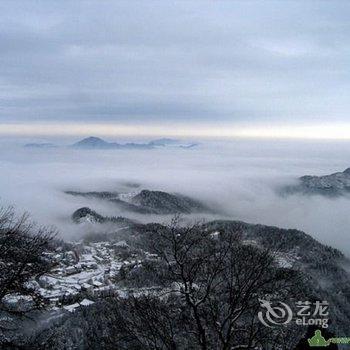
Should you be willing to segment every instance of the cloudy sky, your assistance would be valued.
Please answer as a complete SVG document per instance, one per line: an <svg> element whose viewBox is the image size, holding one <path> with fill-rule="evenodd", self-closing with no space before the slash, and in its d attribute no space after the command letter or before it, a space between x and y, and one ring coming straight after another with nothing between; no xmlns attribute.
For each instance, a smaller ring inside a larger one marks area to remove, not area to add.
<svg viewBox="0 0 350 350"><path fill-rule="evenodd" d="M350 2L346 1L178 1L33 1L1 0L0 5L0 134L97 134L101 135L134 134L144 135L251 136L269 136L350 138L350 20Z"/></svg>

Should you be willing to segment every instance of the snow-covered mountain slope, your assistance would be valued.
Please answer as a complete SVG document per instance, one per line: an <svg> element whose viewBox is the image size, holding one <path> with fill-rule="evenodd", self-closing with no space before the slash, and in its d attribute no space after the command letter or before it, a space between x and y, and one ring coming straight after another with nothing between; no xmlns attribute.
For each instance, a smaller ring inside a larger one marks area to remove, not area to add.
<svg viewBox="0 0 350 350"><path fill-rule="evenodd" d="M207 206L196 200L189 197L178 194L172 194L161 191L153 191L144 189L139 192L124 193L112 192L89 192L69 191L65 191L65 193L73 196L79 196L92 199L96 199L110 202L117 206L120 210L137 213L146 214L185 214L210 212L210 210Z"/></svg>
<svg viewBox="0 0 350 350"><path fill-rule="evenodd" d="M309 175L303 176L298 179L298 184L290 186L285 187L283 190L284 193L292 193L315 194L319 194L329 196L336 196L343 195L350 191L350 168L348 168L342 172L337 172L329 175L319 176L313 176Z"/></svg>

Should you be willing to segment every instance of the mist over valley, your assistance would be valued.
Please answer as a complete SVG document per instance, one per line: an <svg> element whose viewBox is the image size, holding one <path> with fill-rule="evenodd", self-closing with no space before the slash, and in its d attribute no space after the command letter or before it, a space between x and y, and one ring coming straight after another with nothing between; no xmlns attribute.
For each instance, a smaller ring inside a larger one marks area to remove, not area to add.
<svg viewBox="0 0 350 350"><path fill-rule="evenodd" d="M196 147L188 149L162 146L149 149L78 149L69 147L41 148L22 148L23 140L8 140L1 149L1 197L3 202L16 207L18 211L28 211L37 222L58 227L60 236L70 240L78 239L84 232L70 221L71 214L81 207L89 207L102 215L113 216L123 216L143 222L168 222L172 213L154 215L150 212L136 212L99 199L93 196L70 196L66 191L87 192L116 192L123 195L136 194L144 190L161 191L188 196L216 210L199 213L181 213L190 220L206 220L214 218L225 218L303 230L322 242L337 247L348 253L342 242L346 241L350 219L347 214L350 204L347 194L341 197L331 198L316 194L310 195L295 193L280 195L280 188L297 184L299 177L307 174L324 175L348 168L350 152L346 152L345 142L320 143L309 141L281 141L252 140L218 141L205 139L200 141ZM190 140L180 144L193 144ZM60 141L64 145L72 142Z"/></svg>

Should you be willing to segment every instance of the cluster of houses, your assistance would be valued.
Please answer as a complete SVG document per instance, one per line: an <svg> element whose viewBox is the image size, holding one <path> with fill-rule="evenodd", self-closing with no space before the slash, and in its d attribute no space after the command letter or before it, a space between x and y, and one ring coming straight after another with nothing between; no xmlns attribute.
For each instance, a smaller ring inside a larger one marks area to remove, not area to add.
<svg viewBox="0 0 350 350"><path fill-rule="evenodd" d="M117 281L118 283L120 267L129 265L134 266L141 263L140 257L135 253L131 254L126 260L124 254L129 248L125 241L118 242L101 242L85 244L79 243L72 243L72 250L64 250L60 248L55 252L46 252L46 259L52 263L54 267L47 273L27 282L27 287L36 291L42 298L47 305L52 308L62 308L66 310L71 311L80 306L86 306L92 304L96 298L124 293L116 285ZM21 295L9 295L3 299L6 307L20 311L26 311L33 307L34 303L33 297Z"/></svg>
<svg viewBox="0 0 350 350"><path fill-rule="evenodd" d="M39 293L50 305L59 306L79 301L84 297L89 297L93 298L110 295L115 293L119 271L123 264L134 264L138 262L136 254L126 261L121 259L120 253L129 247L123 241L118 243L104 242L90 243L86 245L77 244L73 250L51 255L53 260L57 262L57 266L47 274L41 276L34 282Z"/></svg>
<svg viewBox="0 0 350 350"><path fill-rule="evenodd" d="M36 277L25 284L27 288L35 291L35 294L41 296L40 300L44 302L47 308L53 312L63 310L74 312L78 307L92 305L98 298L118 295L120 297L126 297L132 293L135 296L164 291L162 287L157 286L138 288L132 288L122 287L123 274L121 270L129 271L142 265L143 260L157 260L159 256L143 251L135 251L130 248L125 241L114 242L105 241L85 244L79 243L71 243L68 251L59 246L56 251L45 253L45 257L53 266L48 273ZM32 295L8 294L2 302L6 309L15 311L26 312L37 308ZM177 291L178 287L173 287L173 291Z"/></svg>

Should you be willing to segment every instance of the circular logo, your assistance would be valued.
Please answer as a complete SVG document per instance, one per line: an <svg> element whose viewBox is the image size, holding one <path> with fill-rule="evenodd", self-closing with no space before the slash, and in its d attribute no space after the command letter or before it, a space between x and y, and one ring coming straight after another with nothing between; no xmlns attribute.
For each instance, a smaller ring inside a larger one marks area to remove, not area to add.
<svg viewBox="0 0 350 350"><path fill-rule="evenodd" d="M286 304L282 302L278 302L277 305L272 306L271 302L265 300L259 299L261 306L264 310L258 312L258 317L261 323L268 327L272 327L278 325L283 325L288 324L292 320L293 314L291 308Z"/></svg>

